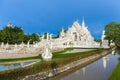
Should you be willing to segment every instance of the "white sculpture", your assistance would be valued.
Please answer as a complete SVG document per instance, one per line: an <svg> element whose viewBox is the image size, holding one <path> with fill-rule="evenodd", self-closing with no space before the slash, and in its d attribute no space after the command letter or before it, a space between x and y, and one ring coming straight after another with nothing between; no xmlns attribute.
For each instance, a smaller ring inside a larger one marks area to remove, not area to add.
<svg viewBox="0 0 120 80"><path fill-rule="evenodd" d="M45 36L43 34L42 39L43 42Z"/></svg>
<svg viewBox="0 0 120 80"><path fill-rule="evenodd" d="M50 36L50 40L52 40L52 34L50 34L49 38Z"/></svg>
<svg viewBox="0 0 120 80"><path fill-rule="evenodd" d="M60 33L60 37L64 38L65 34L63 27L62 30Z"/></svg>
<svg viewBox="0 0 120 80"><path fill-rule="evenodd" d="M22 47L23 48L25 44L23 43L25 42L21 42L20 47Z"/></svg>
<svg viewBox="0 0 120 80"><path fill-rule="evenodd" d="M6 42L6 48L10 47L9 46L8 42L7 44Z"/></svg>
<svg viewBox="0 0 120 80"><path fill-rule="evenodd" d="M15 42L14 48L17 48L17 44Z"/></svg>
<svg viewBox="0 0 120 80"><path fill-rule="evenodd" d="M47 33L47 40L49 40L49 33Z"/></svg>
<svg viewBox="0 0 120 80"><path fill-rule="evenodd" d="M46 46L44 53L43 51L42 56L43 60L47 61L52 59L52 54L48 48Z"/></svg>
<svg viewBox="0 0 120 80"><path fill-rule="evenodd" d="M4 46L4 42L2 42L1 45L2 49Z"/></svg>
<svg viewBox="0 0 120 80"><path fill-rule="evenodd" d="M103 29L102 38L101 36L102 43L102 47L105 48L109 48L108 43L109 45L108 40L103 39L105 38L105 31Z"/></svg>
<svg viewBox="0 0 120 80"><path fill-rule="evenodd" d="M30 39L27 43L27 48L29 48L30 44Z"/></svg>

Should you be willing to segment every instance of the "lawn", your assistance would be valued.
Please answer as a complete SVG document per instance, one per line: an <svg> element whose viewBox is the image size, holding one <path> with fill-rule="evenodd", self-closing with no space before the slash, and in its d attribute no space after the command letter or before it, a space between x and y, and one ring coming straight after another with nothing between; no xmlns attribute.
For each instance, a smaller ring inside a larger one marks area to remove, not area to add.
<svg viewBox="0 0 120 80"><path fill-rule="evenodd" d="M0 62L9 62L20 61L29 60L36 59L40 59L40 56L33 56L35 57L30 57L18 58L14 58L10 59L12 58L8 59L0 59Z"/></svg>
<svg viewBox="0 0 120 80"><path fill-rule="evenodd" d="M96 49L97 50L85 51L86 52L66 53L66 54L58 53L53 55L53 59L58 59L58 58L68 58L69 57L79 56L79 55L86 54L86 53L95 52L101 50L101 49ZM63 53L64 53L64 52Z"/></svg>
<svg viewBox="0 0 120 80"><path fill-rule="evenodd" d="M120 59L119 62L115 69L113 71L110 77L109 76L109 80L120 80Z"/></svg>

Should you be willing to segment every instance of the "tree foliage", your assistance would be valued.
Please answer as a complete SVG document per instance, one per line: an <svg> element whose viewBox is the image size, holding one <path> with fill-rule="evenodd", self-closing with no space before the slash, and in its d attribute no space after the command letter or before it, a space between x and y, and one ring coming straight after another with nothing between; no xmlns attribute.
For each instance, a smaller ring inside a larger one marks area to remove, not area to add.
<svg viewBox="0 0 120 80"><path fill-rule="evenodd" d="M119 45L120 43L120 23L115 22L111 22L107 24L105 28L105 35L107 36L104 38L110 41L108 42L112 41L116 43L116 45Z"/></svg>
<svg viewBox="0 0 120 80"><path fill-rule="evenodd" d="M19 45L22 41L23 42L27 43L30 39L31 41L31 43L35 41L39 41L39 36L38 35L33 33L34 34L28 35L30 34L25 34L23 30L22 28L21 30L21 27L14 26L16 27L5 27L1 30L0 31L0 42L2 42L12 44L18 43Z"/></svg>

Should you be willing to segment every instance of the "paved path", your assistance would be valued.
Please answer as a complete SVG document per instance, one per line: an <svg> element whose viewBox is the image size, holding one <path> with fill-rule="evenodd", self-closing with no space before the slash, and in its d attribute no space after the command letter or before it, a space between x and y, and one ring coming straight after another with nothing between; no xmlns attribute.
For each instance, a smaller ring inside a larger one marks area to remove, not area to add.
<svg viewBox="0 0 120 80"><path fill-rule="evenodd" d="M75 49L65 52L65 54L70 53L82 52L95 50L96 49Z"/></svg>

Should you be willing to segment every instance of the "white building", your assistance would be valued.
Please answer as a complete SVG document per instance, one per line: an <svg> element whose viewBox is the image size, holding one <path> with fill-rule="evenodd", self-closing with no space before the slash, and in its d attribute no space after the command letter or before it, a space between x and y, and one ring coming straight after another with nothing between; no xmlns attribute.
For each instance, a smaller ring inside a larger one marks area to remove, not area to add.
<svg viewBox="0 0 120 80"><path fill-rule="evenodd" d="M80 46L79 47L87 48L91 48L94 47L92 48L99 46L99 44L98 43L94 41L94 39L91 35L88 29L87 30L87 25L86 27L85 23L83 19L81 26L78 21L75 21L72 26L67 29L66 32L63 28L62 31L60 33L59 39L63 40L65 40L63 41L68 40L62 44L64 45L76 47Z"/></svg>

